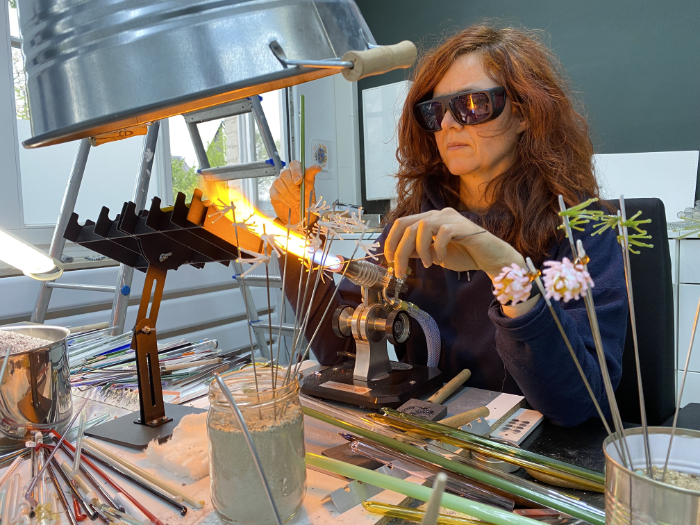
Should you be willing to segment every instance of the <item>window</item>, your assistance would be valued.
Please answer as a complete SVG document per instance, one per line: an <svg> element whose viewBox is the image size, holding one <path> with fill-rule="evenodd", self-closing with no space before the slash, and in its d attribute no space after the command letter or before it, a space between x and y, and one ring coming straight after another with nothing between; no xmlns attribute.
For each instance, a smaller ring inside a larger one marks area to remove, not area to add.
<svg viewBox="0 0 700 525"><path fill-rule="evenodd" d="M207 153L208 160L211 167L248 163L269 159L262 137L252 114L244 114L198 124L198 129ZM169 118L173 197L179 192L185 193L189 199L194 189L202 185L197 172L199 168L197 159L184 118L179 116ZM279 90L262 94L262 106L278 152L283 160L287 157L282 141L283 131L285 90ZM230 190L241 194L258 208L267 213L273 213L269 198L269 190L274 177L264 178L227 181Z"/></svg>

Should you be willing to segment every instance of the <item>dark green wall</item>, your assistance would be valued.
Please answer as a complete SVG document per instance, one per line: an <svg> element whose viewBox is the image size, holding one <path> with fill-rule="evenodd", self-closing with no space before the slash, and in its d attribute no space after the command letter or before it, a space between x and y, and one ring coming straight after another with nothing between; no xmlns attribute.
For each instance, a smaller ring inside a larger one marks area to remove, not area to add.
<svg viewBox="0 0 700 525"><path fill-rule="evenodd" d="M696 0L575 0L461 0L356 0L378 44L389 44L408 39L425 48L433 47L442 37L486 18L498 19L499 24L546 30L548 36L546 42L559 58L586 108L596 153L700 150L700 3ZM359 90L407 79L407 71L397 71L359 81ZM386 204L365 202L369 212L379 212ZM362 180L364 196L364 174Z"/></svg>

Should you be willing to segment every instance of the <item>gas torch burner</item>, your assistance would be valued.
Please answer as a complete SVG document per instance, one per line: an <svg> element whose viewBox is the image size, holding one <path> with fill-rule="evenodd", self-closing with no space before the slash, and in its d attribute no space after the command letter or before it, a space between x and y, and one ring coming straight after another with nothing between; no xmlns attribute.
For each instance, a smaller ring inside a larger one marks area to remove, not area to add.
<svg viewBox="0 0 700 525"><path fill-rule="evenodd" d="M359 381L374 381L387 378L392 370L387 348L387 340L394 345L406 342L411 334L410 316L398 299L399 294L406 291L405 278L396 278L391 268L385 268L364 260L343 261L330 269L338 273L345 272L345 277L362 288L363 301L358 307L344 306L337 308L333 315L332 327L338 337L354 337L356 344L356 357L353 378Z"/></svg>

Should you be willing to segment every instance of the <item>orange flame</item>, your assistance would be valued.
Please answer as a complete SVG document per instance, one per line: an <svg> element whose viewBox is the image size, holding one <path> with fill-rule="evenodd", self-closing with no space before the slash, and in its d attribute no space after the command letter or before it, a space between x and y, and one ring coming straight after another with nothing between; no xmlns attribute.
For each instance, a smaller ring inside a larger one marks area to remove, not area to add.
<svg viewBox="0 0 700 525"><path fill-rule="evenodd" d="M259 236L265 234L277 236L275 240L277 245L282 251L286 250L300 257L307 258L305 239L302 235L293 229L289 229L289 239L287 247L287 227L271 217L265 215L246 199L237 188L228 186L225 182L214 182L208 181L204 190L211 202L219 208L222 202L226 205L235 204L235 219L239 224L245 221L249 226L249 231ZM233 212L229 211L224 215L233 222Z"/></svg>

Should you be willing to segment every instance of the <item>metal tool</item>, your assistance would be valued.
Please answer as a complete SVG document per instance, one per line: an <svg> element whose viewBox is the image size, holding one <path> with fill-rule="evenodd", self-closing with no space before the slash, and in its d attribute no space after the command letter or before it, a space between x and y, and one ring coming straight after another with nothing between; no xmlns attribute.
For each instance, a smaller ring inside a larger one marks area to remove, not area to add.
<svg viewBox="0 0 700 525"><path fill-rule="evenodd" d="M432 421L442 420L447 413L447 406L440 404L447 399L471 377L471 370L465 369L446 384L431 397L424 401L419 399L411 399L396 410ZM476 415L475 417L463 423L464 424L480 416Z"/></svg>
<svg viewBox="0 0 700 525"><path fill-rule="evenodd" d="M302 393L371 408L386 406L396 407L437 387L440 383L441 372L436 367L413 364L408 367L393 368L388 355L387 340L395 345L405 343L411 335L411 316L408 311L409 303L399 300L399 295L406 290L405 278L396 278L392 270L364 260L345 260L339 257L340 261L331 270L343 274L346 278L362 288L363 302L356 308L349 306L341 306L333 313L332 326L337 337L354 337L356 347L355 360L307 376L302 386Z"/></svg>

